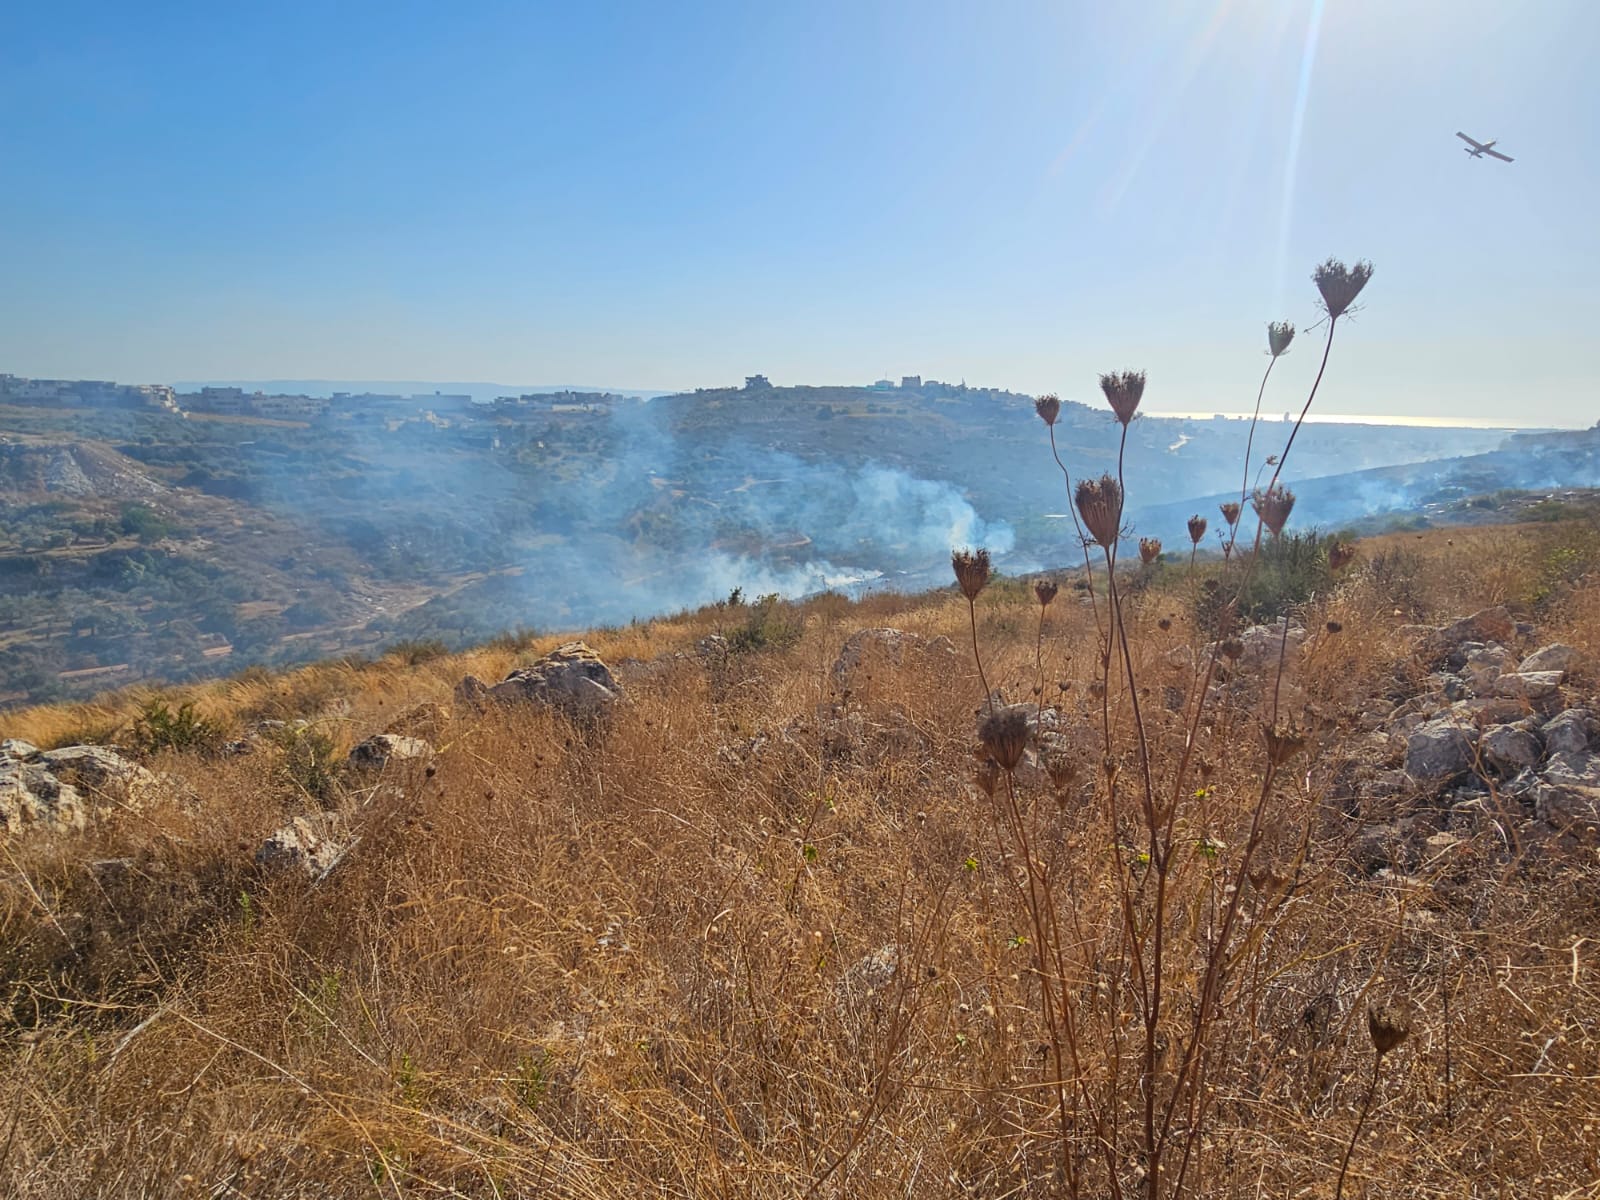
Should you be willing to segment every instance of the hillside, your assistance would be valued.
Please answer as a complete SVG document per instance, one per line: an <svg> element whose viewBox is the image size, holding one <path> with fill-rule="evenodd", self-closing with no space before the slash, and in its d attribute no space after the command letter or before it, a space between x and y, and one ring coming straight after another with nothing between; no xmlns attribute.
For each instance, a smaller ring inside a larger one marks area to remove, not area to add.
<svg viewBox="0 0 1600 1200"><path fill-rule="evenodd" d="M1507 1194L1580 1195L1599 1164L1595 828L1600 826L1600 533L1565 521L1373 539L1284 624L1241 630L1236 650L1210 642L1207 578L1226 586L1243 567L1123 569L1136 689L1100 668L1105 597L1065 590L1043 611L1026 581L990 582L973 608L984 675L1017 709L1018 742L973 720L984 696L959 593L714 608L588 637L596 656L514 638L459 656L337 663L195 686L193 719L162 720L141 692L6 717L0 754L1 873L0 1072L12 1082L0 1190L21 1200L158 1195L700 1196L709 1184L743 1196L1057 1195L1139 1189L1145 1077L1176 1107L1169 1149L1203 1195L1329 1195L1350 1146L1348 1195L1470 1196L1486 1178ZM1145 838L1136 720L1171 817L1157 814L1159 873ZM1226 962L1202 1058L1188 1061L1201 985L1210 961ZM1144 1023L1152 968L1169 989L1159 1027ZM1368 1012L1405 1039L1374 1062ZM90 738L129 749L49 751Z"/></svg>
<svg viewBox="0 0 1600 1200"><path fill-rule="evenodd" d="M909 388L807 387L718 389L571 411L550 404L464 405L434 413L423 405L356 405L315 421L21 405L0 406L8 434L0 449L0 668L0 704L87 696L115 681L175 680L428 639L463 647L508 628L577 629L695 607L739 588L749 595L929 586L953 543L985 542L1010 571L1058 563L1071 553L1064 545L1061 484L1029 396L932 382ZM1128 467L1142 477L1141 504L1173 506L1160 522L1149 507L1130 513L1140 534L1188 517L1192 497L1229 486L1247 431L1243 422L1138 420L1129 432ZM1445 458L1500 445L1498 431L1381 429L1313 424L1298 440L1296 484L1324 471ZM1099 472L1115 461L1118 426L1106 410L1067 403L1057 434L1074 475Z"/></svg>

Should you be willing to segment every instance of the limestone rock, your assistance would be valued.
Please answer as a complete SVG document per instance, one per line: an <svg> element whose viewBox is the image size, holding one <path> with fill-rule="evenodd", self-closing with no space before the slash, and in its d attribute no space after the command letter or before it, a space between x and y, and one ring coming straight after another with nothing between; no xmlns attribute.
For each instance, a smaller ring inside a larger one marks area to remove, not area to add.
<svg viewBox="0 0 1600 1200"><path fill-rule="evenodd" d="M1543 774L1543 782L1534 786L1532 792L1537 817L1558 828L1574 825L1600 827L1600 756L1571 752L1561 752L1553 755Z"/></svg>
<svg viewBox="0 0 1600 1200"><path fill-rule="evenodd" d="M1556 695L1565 673L1559 671L1524 671L1499 676L1494 685L1494 694L1499 697L1532 701L1546 699Z"/></svg>
<svg viewBox="0 0 1600 1200"><path fill-rule="evenodd" d="M314 879L320 879L331 871L343 857L353 843L342 844L335 835L339 824L336 814L322 813L307 817L297 817L269 837L256 852L255 861L260 867L275 871L298 869Z"/></svg>
<svg viewBox="0 0 1600 1200"><path fill-rule="evenodd" d="M1416 728L1408 737L1405 758L1405 771L1418 780L1442 779L1467 770L1473 765L1472 751L1477 739L1476 729L1459 725L1448 717L1428 721Z"/></svg>
<svg viewBox="0 0 1600 1200"><path fill-rule="evenodd" d="M1484 609L1438 629L1432 641L1445 650L1456 648L1467 641L1504 643L1512 641L1516 635L1516 624L1503 605Z"/></svg>
<svg viewBox="0 0 1600 1200"><path fill-rule="evenodd" d="M1577 656L1574 649L1564 644L1554 643L1541 648L1529 655L1523 661L1520 668L1521 672L1551 672L1564 673L1570 670Z"/></svg>
<svg viewBox="0 0 1600 1200"><path fill-rule="evenodd" d="M16 833L28 827L38 827L57 832L82 830L87 822L82 798L76 788L59 780L41 764L22 762L8 756L0 756L0 833Z"/></svg>
<svg viewBox="0 0 1600 1200"><path fill-rule="evenodd" d="M957 651L949 639L942 636L929 640L918 634L894 628L885 627L858 630L846 640L832 668L834 689L841 694L858 692L875 669L888 667L901 668L917 663L946 664L957 658Z"/></svg>
<svg viewBox="0 0 1600 1200"><path fill-rule="evenodd" d="M469 675L456 689L457 698L468 703L530 703L555 709L571 717L590 719L606 715L622 697L622 688L608 667L591 648L581 642L570 642L561 646L529 666L514 671L502 682L489 688Z"/></svg>
<svg viewBox="0 0 1600 1200"><path fill-rule="evenodd" d="M434 749L428 742L420 738L385 733L369 737L353 748L347 758L352 767L378 772L392 765L398 767L411 764L424 765L434 757Z"/></svg>
<svg viewBox="0 0 1600 1200"><path fill-rule="evenodd" d="M160 790L161 780L147 769L125 758L115 749L102 746L76 745L43 752L38 756L52 775L96 799L108 800L137 809L152 800Z"/></svg>
<svg viewBox="0 0 1600 1200"><path fill-rule="evenodd" d="M1591 737L1591 716L1587 709L1569 709L1559 714L1546 723L1542 730L1546 751L1552 755L1563 753L1583 753L1588 749Z"/></svg>
<svg viewBox="0 0 1600 1200"><path fill-rule="evenodd" d="M1488 730L1481 739L1480 748L1484 759L1497 770L1506 775L1512 775L1539 762L1543 751L1537 736L1525 729L1512 725L1499 725Z"/></svg>

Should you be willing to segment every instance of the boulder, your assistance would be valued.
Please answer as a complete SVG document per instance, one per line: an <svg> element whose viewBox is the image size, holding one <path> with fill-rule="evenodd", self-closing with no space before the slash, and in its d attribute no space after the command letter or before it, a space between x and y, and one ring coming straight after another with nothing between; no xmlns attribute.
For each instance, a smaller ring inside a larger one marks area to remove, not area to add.
<svg viewBox="0 0 1600 1200"><path fill-rule="evenodd" d="M1407 741L1404 766L1407 773L1417 780L1438 780L1468 770L1473 766L1473 748L1477 739L1477 729L1470 727L1463 727L1446 716L1425 722L1410 733Z"/></svg>
<svg viewBox="0 0 1600 1200"><path fill-rule="evenodd" d="M1485 696L1491 695L1495 681L1503 674L1516 670L1517 666L1514 655L1504 647L1496 644L1478 648L1465 656L1460 671L1476 694Z"/></svg>
<svg viewBox="0 0 1600 1200"><path fill-rule="evenodd" d="M1562 671L1523 671L1502 675L1497 678L1494 685L1494 693L1497 697L1530 701L1543 700L1556 695L1564 676Z"/></svg>
<svg viewBox="0 0 1600 1200"><path fill-rule="evenodd" d="M1446 651L1458 647L1464 642L1501 643L1512 641L1516 635L1516 624L1503 606L1484 609L1436 630L1432 640L1437 646Z"/></svg>
<svg viewBox="0 0 1600 1200"><path fill-rule="evenodd" d="M1600 756L1574 752L1562 752L1553 754L1543 773L1543 782L1535 785L1532 791L1536 814L1542 820L1558 828L1574 825L1600 827Z"/></svg>
<svg viewBox="0 0 1600 1200"><path fill-rule="evenodd" d="M94 798L123 804L136 809L150 801L160 789L160 779L147 769L127 759L109 746L76 745L43 752L38 757L56 779L72 785Z"/></svg>
<svg viewBox="0 0 1600 1200"><path fill-rule="evenodd" d="M1485 761L1504 775L1512 775L1539 762L1543 751L1537 736L1525 729L1512 725L1498 725L1485 732L1480 741L1480 750Z"/></svg>
<svg viewBox="0 0 1600 1200"><path fill-rule="evenodd" d="M1541 648L1526 657L1519 668L1523 672L1551 672L1564 673L1570 670L1577 655L1574 649L1564 644L1554 643Z"/></svg>
<svg viewBox="0 0 1600 1200"><path fill-rule="evenodd" d="M269 837L256 852L255 861L262 868L273 871L299 870L319 881L335 867L353 843L342 843L334 836L339 824L336 814L322 813L307 817L297 817Z"/></svg>
<svg viewBox="0 0 1600 1200"><path fill-rule="evenodd" d="M470 675L456 689L457 698L468 703L528 703L555 709L572 718L595 718L607 714L622 697L622 687L605 663L583 642L570 642L559 647L530 666L513 671L503 682L488 688Z"/></svg>
<svg viewBox="0 0 1600 1200"><path fill-rule="evenodd" d="M0 833L16 833L28 827L37 827L57 832L82 830L87 822L82 796L75 787L61 781L42 765L23 762L9 756L0 756Z"/></svg>
<svg viewBox="0 0 1600 1200"><path fill-rule="evenodd" d="M1588 750L1591 737L1591 716L1587 709L1569 709L1550 719L1541 730L1547 752L1553 755L1563 753L1582 753Z"/></svg>
<svg viewBox="0 0 1600 1200"><path fill-rule="evenodd" d="M349 765L363 770L380 771L389 766L424 765L434 757L434 749L427 741L418 738L386 733L371 736L353 748L348 757Z"/></svg>
<svg viewBox="0 0 1600 1200"><path fill-rule="evenodd" d="M884 627L858 630L846 640L832 668L832 679L835 690L841 694L860 692L874 670L884 668L900 668L917 663L950 664L957 656L956 646L947 638L924 639L921 635L895 628Z"/></svg>

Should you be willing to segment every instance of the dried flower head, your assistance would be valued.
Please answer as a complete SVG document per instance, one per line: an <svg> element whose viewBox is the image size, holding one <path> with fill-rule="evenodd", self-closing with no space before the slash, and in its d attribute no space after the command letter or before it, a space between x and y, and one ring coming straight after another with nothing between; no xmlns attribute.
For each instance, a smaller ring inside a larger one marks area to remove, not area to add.
<svg viewBox="0 0 1600 1200"><path fill-rule="evenodd" d="M1295 505L1295 494L1280 484L1275 484L1266 490L1257 489L1252 496L1252 506L1262 521L1274 536L1280 535Z"/></svg>
<svg viewBox="0 0 1600 1200"><path fill-rule="evenodd" d="M1147 377L1143 371L1123 371L1101 374L1100 381L1102 390L1120 423L1125 427L1131 423L1141 401Z"/></svg>
<svg viewBox="0 0 1600 1200"><path fill-rule="evenodd" d="M1207 519L1198 514L1194 514L1188 520L1187 525L1188 531L1192 544L1197 546L1203 538L1207 530L1208 524Z"/></svg>
<svg viewBox="0 0 1600 1200"><path fill-rule="evenodd" d="M1122 496L1120 486L1115 478L1105 473L1097 480L1081 479L1076 488L1076 505L1093 542L1107 548L1114 546L1120 533L1122 505Z"/></svg>
<svg viewBox="0 0 1600 1200"><path fill-rule="evenodd" d="M1014 704L997 707L982 720L978 729L979 739L990 756L1002 769L1012 772L1020 762L1027 748L1029 733L1029 716L1032 710L1028 705Z"/></svg>
<svg viewBox="0 0 1600 1200"><path fill-rule="evenodd" d="M1172 627L1172 622L1170 618L1166 617L1161 617L1157 623L1159 629L1164 632L1170 631Z"/></svg>
<svg viewBox="0 0 1600 1200"><path fill-rule="evenodd" d="M1314 269L1313 280L1321 295L1324 307L1330 317L1336 319L1346 313L1371 278L1373 267L1370 262L1363 260L1356 262L1353 267L1348 267L1340 260L1330 258Z"/></svg>
<svg viewBox="0 0 1600 1200"><path fill-rule="evenodd" d="M1328 620L1325 625L1326 631L1330 634L1338 634L1342 632L1343 628L1342 623L1336 620Z"/></svg>
<svg viewBox="0 0 1600 1200"><path fill-rule="evenodd" d="M1159 538L1140 538L1139 550L1142 563L1148 565L1153 563L1161 556L1162 544Z"/></svg>
<svg viewBox="0 0 1600 1200"><path fill-rule="evenodd" d="M1059 418L1061 403L1058 396L1054 394L1047 394L1036 397L1035 406L1036 412L1043 421L1049 426L1054 426Z"/></svg>
<svg viewBox="0 0 1600 1200"><path fill-rule="evenodd" d="M1241 505L1237 502L1230 501L1219 504L1220 512L1229 528L1233 527L1238 521L1241 511Z"/></svg>
<svg viewBox="0 0 1600 1200"><path fill-rule="evenodd" d="M1051 750L1042 756L1045 769L1051 782L1052 789L1058 794L1065 793L1078 778L1079 770L1077 762L1069 753L1057 748Z"/></svg>
<svg viewBox="0 0 1600 1200"><path fill-rule="evenodd" d="M1279 730L1263 725L1263 731L1266 743L1268 759L1275 766L1281 766L1288 762L1306 746L1306 738L1292 730Z"/></svg>
<svg viewBox="0 0 1600 1200"><path fill-rule="evenodd" d="M972 551L960 550L952 552L952 568L960 590L969 601L974 601L989 581L991 570L989 551L980 548Z"/></svg>
<svg viewBox="0 0 1600 1200"><path fill-rule="evenodd" d="M1235 661L1242 657L1245 648L1243 642L1236 638L1230 638L1223 641L1219 648L1222 655L1230 660Z"/></svg>
<svg viewBox="0 0 1600 1200"><path fill-rule="evenodd" d="M1041 607L1048 607L1058 593L1060 587L1056 582L1046 579L1036 580L1034 587L1034 593Z"/></svg>
<svg viewBox="0 0 1600 1200"><path fill-rule="evenodd" d="M1330 545L1328 552L1328 559L1330 570L1338 571L1349 565L1355 559L1356 549L1352 543L1345 541L1336 541Z"/></svg>
<svg viewBox="0 0 1600 1200"><path fill-rule="evenodd" d="M1368 1007L1368 1029L1377 1055L1381 1057L1404 1041L1410 1032L1411 1020L1409 1012L1393 1003Z"/></svg>
<svg viewBox="0 0 1600 1200"><path fill-rule="evenodd" d="M1270 354L1273 358L1277 358L1286 352L1294 339L1296 331L1294 324L1286 322L1270 322L1267 327Z"/></svg>

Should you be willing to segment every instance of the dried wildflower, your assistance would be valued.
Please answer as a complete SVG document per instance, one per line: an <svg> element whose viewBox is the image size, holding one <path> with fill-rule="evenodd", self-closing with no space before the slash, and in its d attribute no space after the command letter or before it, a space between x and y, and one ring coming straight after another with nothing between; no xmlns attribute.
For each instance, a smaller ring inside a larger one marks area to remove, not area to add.
<svg viewBox="0 0 1600 1200"><path fill-rule="evenodd" d="M1031 710L1028 705L1014 704L996 708L979 723L978 737L991 758L1004 770L1012 772L1020 762L1026 750L1029 734L1029 715Z"/></svg>
<svg viewBox="0 0 1600 1200"><path fill-rule="evenodd" d="M1381 1057L1404 1041L1410 1032L1411 1021L1409 1012L1391 1003L1378 1006L1368 1006L1368 1029L1377 1055Z"/></svg>
<svg viewBox="0 0 1600 1200"><path fill-rule="evenodd" d="M1230 638L1221 642L1220 651L1223 656L1231 660L1238 660L1244 654L1244 646L1241 640L1234 638Z"/></svg>
<svg viewBox="0 0 1600 1200"><path fill-rule="evenodd" d="M1337 541L1330 545L1328 552L1328 559L1330 570L1338 571L1349 565L1354 560L1356 552L1355 547L1352 543L1344 541Z"/></svg>
<svg viewBox="0 0 1600 1200"><path fill-rule="evenodd" d="M1069 680L1061 680L1057 685L1060 692L1064 694L1070 691L1073 686L1073 681Z"/></svg>
<svg viewBox="0 0 1600 1200"><path fill-rule="evenodd" d="M1130 424L1141 401L1146 381L1145 373L1141 371L1125 371L1101 374L1100 385L1119 422L1125 427Z"/></svg>
<svg viewBox="0 0 1600 1200"><path fill-rule="evenodd" d="M1276 484L1264 491L1258 489L1253 493L1251 503L1257 514L1274 536L1280 536L1295 503L1295 494L1280 484Z"/></svg>
<svg viewBox="0 0 1600 1200"><path fill-rule="evenodd" d="M1267 325L1269 348L1270 353L1273 358L1277 358L1287 351L1295 336L1296 330L1293 324L1286 322L1272 322Z"/></svg>
<svg viewBox="0 0 1600 1200"><path fill-rule="evenodd" d="M1290 730L1276 730L1268 726L1262 726L1266 743L1268 758L1273 766L1281 766L1288 762L1306 746L1306 738Z"/></svg>
<svg viewBox="0 0 1600 1200"><path fill-rule="evenodd" d="M1041 607L1048 607L1060 590L1058 584L1050 580L1042 579L1035 582L1034 587L1034 593Z"/></svg>
<svg viewBox="0 0 1600 1200"><path fill-rule="evenodd" d="M1046 394L1038 397L1035 402L1036 413L1049 426L1054 426L1059 418L1061 403L1058 396L1054 394Z"/></svg>
<svg viewBox="0 0 1600 1200"><path fill-rule="evenodd" d="M984 548L971 551L959 550L952 553L952 566L957 583L964 596L970 601L974 601L989 581L991 568L989 552Z"/></svg>
<svg viewBox="0 0 1600 1200"><path fill-rule="evenodd" d="M1241 511L1241 505L1237 502L1230 501L1219 504L1220 512L1229 528L1233 527L1238 521Z"/></svg>
<svg viewBox="0 0 1600 1200"><path fill-rule="evenodd" d="M1065 793L1078 778L1078 764L1070 755L1059 749L1044 755L1044 765L1051 782L1052 789L1058 794Z"/></svg>
<svg viewBox="0 0 1600 1200"><path fill-rule="evenodd" d="M1153 563L1161 556L1162 544L1159 538L1140 538L1139 548L1141 560L1146 566Z"/></svg>
<svg viewBox="0 0 1600 1200"><path fill-rule="evenodd" d="M1197 546L1203 538L1207 530L1208 524L1207 519L1197 513L1188 518L1187 528L1192 544Z"/></svg>
<svg viewBox="0 0 1600 1200"><path fill-rule="evenodd" d="M1076 504L1092 541L1108 549L1116 544L1120 530L1122 506L1122 494L1117 479L1106 473L1097 480L1080 480L1076 489Z"/></svg>
<svg viewBox="0 0 1600 1200"><path fill-rule="evenodd" d="M1162 617L1157 622L1159 629L1164 632L1170 631L1172 627L1172 622L1170 618Z"/></svg>
<svg viewBox="0 0 1600 1200"><path fill-rule="evenodd" d="M1330 634L1337 634L1343 631L1343 627L1342 623L1336 620L1328 620L1325 625L1326 631Z"/></svg>
<svg viewBox="0 0 1600 1200"><path fill-rule="evenodd" d="M1330 317L1336 319L1346 313L1371 278L1373 267L1369 261L1360 260L1352 267L1348 267L1340 260L1330 258L1314 269L1313 280L1321 295L1325 309Z"/></svg>

